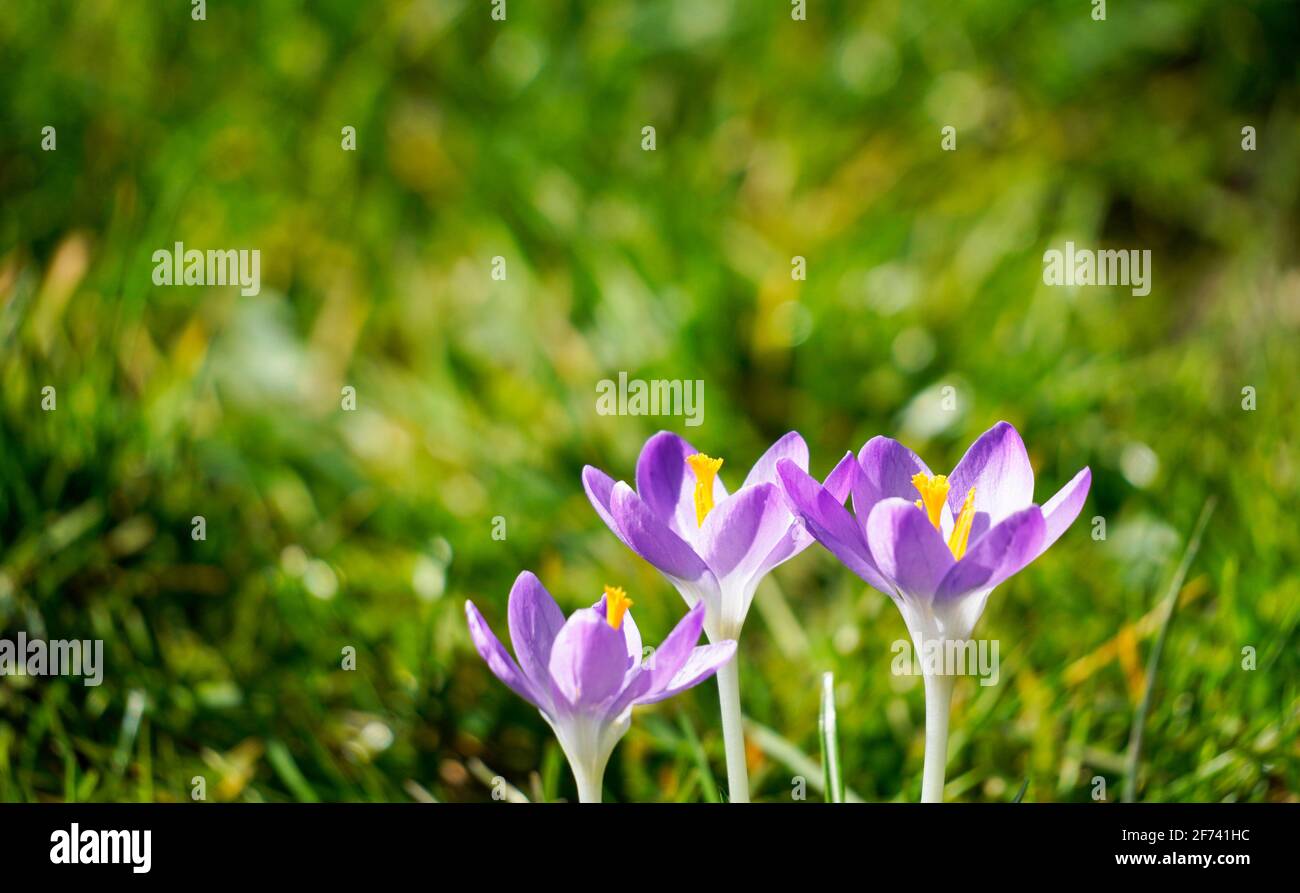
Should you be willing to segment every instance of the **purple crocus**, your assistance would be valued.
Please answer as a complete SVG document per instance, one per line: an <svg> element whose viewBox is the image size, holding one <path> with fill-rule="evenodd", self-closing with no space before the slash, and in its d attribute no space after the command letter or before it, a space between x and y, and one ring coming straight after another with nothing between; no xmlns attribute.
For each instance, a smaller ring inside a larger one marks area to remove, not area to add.
<svg viewBox="0 0 1300 893"><path fill-rule="evenodd" d="M808 466L808 447L797 431L788 433L773 444L754 465L735 494L728 492L719 474L723 460L706 456L673 432L659 432L646 442L637 462L634 488L589 465L583 469L583 483L592 505L607 525L628 547L658 569L676 587L689 606L705 605L704 631L711 642L738 639L757 586L769 571L805 549L813 540L794 515L776 476L778 461L801 470ZM748 802L748 782L745 770L737 669L733 662L717 671L729 781L731 802ZM827 478L823 491L843 501L847 496L853 463L848 456Z"/></svg>
<svg viewBox="0 0 1300 893"><path fill-rule="evenodd" d="M630 727L632 707L666 699L709 678L735 654L734 640L697 647L704 620L703 605L691 610L644 661L640 635L629 609L632 604L621 588L609 587L593 607L577 610L567 619L536 576L526 571L519 574L508 597L508 627L516 656L513 660L471 601L465 605L472 642L493 673L517 694L534 705L552 727L573 771L582 802L599 802L604 770L613 748Z"/></svg>
<svg viewBox="0 0 1300 893"><path fill-rule="evenodd" d="M1022 439L1012 425L1001 421L976 439L949 475L935 475L915 453L892 439L876 436L862 447L851 475L852 516L838 496L812 479L796 462L780 462L777 470L790 502L815 537L864 581L892 598L899 607L919 654L927 647L968 640L992 590L1038 557L1064 533L1082 509L1092 478L1086 466L1044 504L1034 503L1034 475ZM949 713L953 676L926 671L927 739L922 801L941 800Z"/></svg>

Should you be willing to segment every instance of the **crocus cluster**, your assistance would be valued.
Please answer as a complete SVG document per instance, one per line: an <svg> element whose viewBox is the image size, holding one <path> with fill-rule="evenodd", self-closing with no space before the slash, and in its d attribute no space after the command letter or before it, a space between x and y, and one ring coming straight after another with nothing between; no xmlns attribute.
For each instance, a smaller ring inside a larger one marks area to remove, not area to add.
<svg viewBox="0 0 1300 893"><path fill-rule="evenodd" d="M749 800L735 651L755 590L766 574L817 540L865 582L895 600L915 644L968 640L992 589L1032 562L1063 534L1080 512L1091 482L1087 467L1042 505L1033 502L1034 475L1021 437L1010 424L1001 421L975 441L949 475L937 475L908 448L889 438L874 437L856 455L848 452L821 483L808 474L809 450L798 432L787 433L762 455L733 494L725 487L720 472L724 460L704 455L674 433L662 432L647 440L636 466L634 487L588 465L582 480L594 510L621 541L657 569L680 593L690 610L648 662L641 659L641 641L622 590L612 588L592 607L565 617L535 576L521 573L509 597L509 623L517 664L493 635L474 605L466 603L471 635L479 652L499 679L539 709L554 730L574 772L582 801L599 800L602 774L613 747L629 727L633 706L659 701L717 674L730 800ZM953 677L926 669L926 745L921 800L941 800ZM696 646L702 630L711 644Z"/></svg>

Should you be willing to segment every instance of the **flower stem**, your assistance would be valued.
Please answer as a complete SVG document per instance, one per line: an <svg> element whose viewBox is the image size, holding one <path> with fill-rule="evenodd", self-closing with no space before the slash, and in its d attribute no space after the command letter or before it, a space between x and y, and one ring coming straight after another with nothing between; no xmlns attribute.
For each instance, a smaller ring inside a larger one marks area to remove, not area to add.
<svg viewBox="0 0 1300 893"><path fill-rule="evenodd" d="M951 701L955 679L953 675L927 673L924 678L926 712L925 731L925 748L921 799L923 803L942 803L946 765L949 717Z"/></svg>
<svg viewBox="0 0 1300 893"><path fill-rule="evenodd" d="M577 783L580 803L600 803L602 799L602 778L598 775L585 771L581 771L574 767L575 779Z"/></svg>
<svg viewBox="0 0 1300 893"><path fill-rule="evenodd" d="M739 693L738 654L717 670L716 676L718 684L728 779L730 803L749 803L749 793Z"/></svg>

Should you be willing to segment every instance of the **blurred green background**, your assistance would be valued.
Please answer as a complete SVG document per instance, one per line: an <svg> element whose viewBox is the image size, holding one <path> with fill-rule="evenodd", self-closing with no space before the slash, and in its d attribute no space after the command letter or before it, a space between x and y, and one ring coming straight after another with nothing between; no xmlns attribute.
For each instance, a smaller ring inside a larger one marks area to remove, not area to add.
<svg viewBox="0 0 1300 893"><path fill-rule="evenodd" d="M507 22L492 22L490 0L207 2L207 21L191 21L189 2L14 2L0 26L0 635L104 639L106 681L0 677L0 800L187 800L199 775L211 800L486 800L498 774L531 799L574 798L572 782L543 719L489 675L467 640L462 603L471 597L503 635L507 589L520 569L536 570L567 611L593 602L605 582L626 586L647 642L657 642L685 610L678 595L598 521L579 484L584 462L630 479L642 440L667 426L724 460L731 485L773 438L795 427L809 439L816 475L877 432L901 438L942 470L998 418L1015 423L1030 448L1042 501L1086 463L1096 479L1080 521L1045 557L994 593L977 634L1001 640L1001 684L957 686L948 776L950 800L1012 800L1090 800L1098 774L1115 800L1164 594L1206 499L1218 505L1184 583L1158 670L1136 789L1143 800L1299 799L1300 427L1294 403L1300 375L1300 12L1288 0L1111 0L1103 23L1084 0L809 0L806 22L791 21L789 2L509 0ZM763 585L741 641L741 677L755 798L788 801L796 774L817 782L819 674L835 672L845 780L865 800L917 799L924 712L919 678L890 675L891 643L907 635L897 611L815 545ZM715 800L724 772L714 684L639 712L606 777L606 800ZM1153 251L1153 289L1044 287L1041 254L1065 243ZM179 241L193 248L259 248L263 289L154 287L152 252ZM595 413L596 381L631 376L705 381L705 424ZM957 151L940 150L941 127L957 128ZM341 151L342 127L356 127L357 151ZM1244 125L1257 128L1258 151L1242 151ZM44 126L57 128L57 151L40 150ZM57 388L57 411L40 410L44 386ZM807 281L791 280L793 256L807 258ZM357 411L340 409L343 386L356 387ZM641 150L643 126L656 127L657 150ZM190 538L193 516L206 518L207 540ZM940 409L942 388L955 388L957 411ZM489 277L494 256L506 258L507 280Z"/></svg>

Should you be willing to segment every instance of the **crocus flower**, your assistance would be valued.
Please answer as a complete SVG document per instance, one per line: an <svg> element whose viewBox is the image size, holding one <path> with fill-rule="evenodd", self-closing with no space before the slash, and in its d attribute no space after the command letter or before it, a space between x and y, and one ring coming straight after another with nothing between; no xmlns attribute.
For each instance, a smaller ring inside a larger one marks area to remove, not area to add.
<svg viewBox="0 0 1300 893"><path fill-rule="evenodd" d="M1062 535L1081 511L1092 475L1086 466L1041 506L1033 501L1034 476L1022 439L1012 425L1000 421L976 440L949 475L935 475L913 451L891 439L877 436L862 446L850 482L853 516L836 494L819 484L794 462L779 462L778 472L788 498L813 535L859 577L895 600L919 652L926 644L968 640L992 590L1038 557ZM942 797L949 707L954 677L929 671L923 663L926 697L926 748L922 801L939 801Z"/></svg>
<svg viewBox="0 0 1300 893"><path fill-rule="evenodd" d="M808 448L798 432L790 432L774 443L755 464L736 493L729 493L718 473L724 460L703 455L677 434L662 431L645 442L636 466L636 489L589 465L583 469L584 488L596 512L626 545L660 571L676 587L689 606L706 606L704 630L711 642L738 639L757 586L770 570L802 551L813 541L797 520L778 482L776 468L779 460L803 470L808 466ZM737 668L733 662L717 671L731 801L748 802ZM847 496L852 464L850 456L828 476L824 489L842 502Z"/></svg>
<svg viewBox="0 0 1300 893"><path fill-rule="evenodd" d="M632 707L666 699L709 678L735 654L734 640L697 647L704 620L703 606L690 611L644 661L640 635L629 609L632 603L621 589L606 586L604 596L590 608L576 610L568 619L535 575L526 571L518 575L508 600L508 626L517 661L512 658L470 600L465 605L472 642L493 673L518 695L537 707L554 731L575 775L581 802L599 802L604 770L613 748L630 727Z"/></svg>

